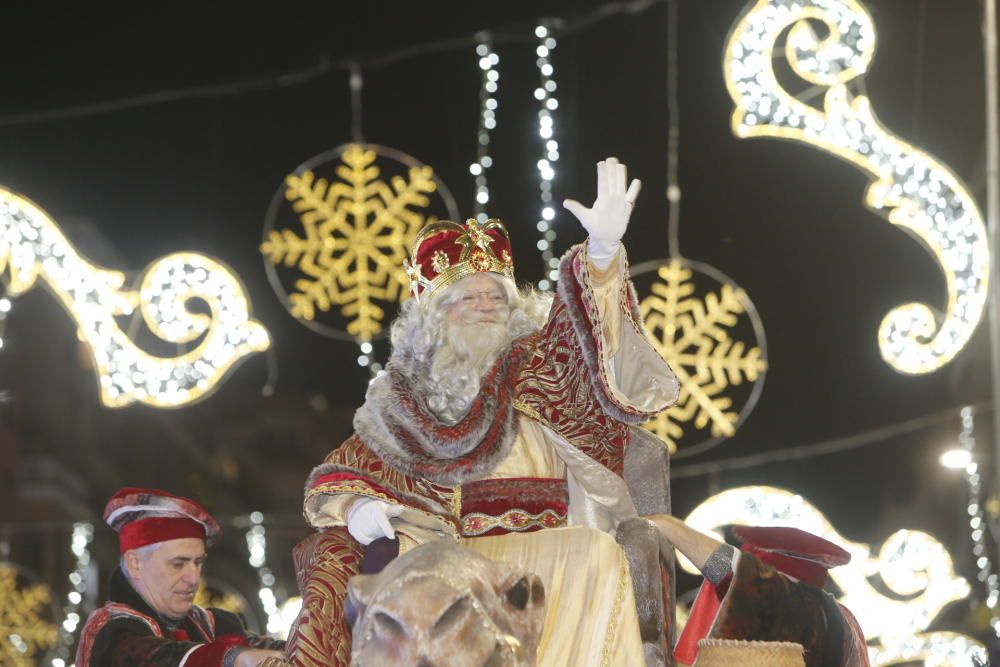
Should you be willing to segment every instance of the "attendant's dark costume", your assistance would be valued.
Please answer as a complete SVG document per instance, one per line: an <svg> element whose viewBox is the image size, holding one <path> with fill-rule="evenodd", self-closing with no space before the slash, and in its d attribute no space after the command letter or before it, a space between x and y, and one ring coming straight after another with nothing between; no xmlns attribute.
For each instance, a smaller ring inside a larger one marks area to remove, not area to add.
<svg viewBox="0 0 1000 667"><path fill-rule="evenodd" d="M188 616L176 623L157 614L132 587L119 568L111 577L109 602L90 616L83 630L76 659L76 667L227 667L232 664L241 647L283 650L284 642L248 633L237 615L224 610L194 606Z"/></svg>

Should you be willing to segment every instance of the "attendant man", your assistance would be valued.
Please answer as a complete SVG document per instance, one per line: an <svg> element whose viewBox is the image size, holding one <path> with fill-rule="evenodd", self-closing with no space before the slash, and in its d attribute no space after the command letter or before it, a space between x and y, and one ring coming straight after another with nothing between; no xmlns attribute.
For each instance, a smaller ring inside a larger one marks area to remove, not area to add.
<svg viewBox="0 0 1000 667"><path fill-rule="evenodd" d="M799 664L809 667L870 667L865 637L853 614L824 590L830 568L847 564L851 557L847 551L826 540L795 528L734 526L731 533L741 546L738 550L694 529L675 517L657 515L649 517L664 538L697 567L706 577L674 652L679 664L699 664L700 648L706 644L712 649L724 648L732 664L766 664L753 657L778 643L799 645Z"/></svg>
<svg viewBox="0 0 1000 667"><path fill-rule="evenodd" d="M83 630L76 658L76 667L278 667L285 664L282 651L285 642L255 636L246 632L236 615L219 609L204 609L194 604L206 558L206 547L216 542L221 532L219 524L197 502L154 489L124 488L114 495L105 507L104 520L119 533L121 564L111 576L109 603L91 614Z"/></svg>

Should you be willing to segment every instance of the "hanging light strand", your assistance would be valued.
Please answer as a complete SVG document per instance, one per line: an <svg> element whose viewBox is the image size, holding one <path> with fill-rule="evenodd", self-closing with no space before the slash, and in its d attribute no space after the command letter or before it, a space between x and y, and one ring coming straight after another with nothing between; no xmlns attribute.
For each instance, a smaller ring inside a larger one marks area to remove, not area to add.
<svg viewBox="0 0 1000 667"><path fill-rule="evenodd" d="M538 40L536 64L540 74L540 86L534 90L534 95L541 105L538 112L539 124L539 134L543 144L542 156L538 161L539 180L541 207L537 228L542 235L536 246L541 253L544 264L544 276L537 286L542 290L550 290L558 276L558 259L554 254L556 235L553 223L555 212L552 202L552 182L555 177L555 165L559 158L559 145L555 138L554 116L553 112L558 108L558 101L555 96L557 86L553 76L553 68L550 55L558 44L546 25L538 25L534 31Z"/></svg>
<svg viewBox="0 0 1000 667"><path fill-rule="evenodd" d="M499 63L499 56L494 52L492 37L489 33L484 33L476 47L478 66L481 70L480 111L479 125L477 135L477 146L476 161L470 165L469 171L475 178L476 190L474 210L476 218L482 223L489 219L484 206L491 200L487 182L487 171L494 162L489 154L490 134L496 126L496 113L498 106L497 96L499 77L499 73L496 68Z"/></svg>
<svg viewBox="0 0 1000 667"><path fill-rule="evenodd" d="M89 545L93 538L93 526L89 523L74 523L70 547L76 559L75 570L68 577L71 584L71 589L66 598L66 603L63 608L64 619L60 627L57 643L52 653L51 667L65 667L69 658L70 649L73 645L77 628L82 620L79 611L88 582L87 577L90 561Z"/></svg>
<svg viewBox="0 0 1000 667"><path fill-rule="evenodd" d="M282 630L282 617L273 588L275 581L274 575L267 566L266 555L266 530L263 524L263 513L256 511L250 514L251 527L246 534L246 541L249 554L249 563L256 569L260 586L258 595L267 617L267 632L276 635Z"/></svg>
<svg viewBox="0 0 1000 667"><path fill-rule="evenodd" d="M4 337L6 326L6 321L8 314L12 308L12 301L4 295L0 299L0 350L2 350L5 344Z"/></svg>
<svg viewBox="0 0 1000 667"><path fill-rule="evenodd" d="M993 568L987 549L987 532L988 528L981 501L981 478L975 458L974 412L972 406L965 406L960 412L962 428L958 438L960 445L968 451L970 460L964 470L964 476L969 487L969 502L967 508L974 554L978 571L978 580L986 586L987 594L986 603L991 612L990 624L996 636L1000 637L1000 614L998 614L998 603L1000 603L1000 582L997 574L992 572Z"/></svg>

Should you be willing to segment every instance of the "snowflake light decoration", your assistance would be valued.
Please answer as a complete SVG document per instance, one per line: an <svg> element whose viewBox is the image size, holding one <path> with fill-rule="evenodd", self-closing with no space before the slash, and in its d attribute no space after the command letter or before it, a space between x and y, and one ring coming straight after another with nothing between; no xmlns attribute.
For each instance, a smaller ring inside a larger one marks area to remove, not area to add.
<svg viewBox="0 0 1000 667"><path fill-rule="evenodd" d="M454 219L458 218L452 198L431 168L397 151L371 144L346 144L312 159L287 176L283 187L274 198L266 221L264 239L260 247L272 285L294 317L317 332L334 337L369 342L382 333L387 307L406 299L408 280L402 264L418 230L436 219L429 210L446 210ZM341 328L317 322L317 315L336 309L347 325ZM384 169L399 169L401 164L404 172L383 180ZM301 232L288 228L289 210ZM283 281L277 267L285 267L282 276L295 275ZM443 207L432 200L432 195L445 202Z"/></svg>
<svg viewBox="0 0 1000 667"><path fill-rule="evenodd" d="M639 308L650 340L677 375L680 385L680 395L675 405L646 424L647 428L668 442L672 452L677 450L677 443L685 434L684 425L689 424L696 430L708 429L715 440L734 436L739 422L747 415L760 391L767 366L762 327L755 321L757 344L752 346L730 337L730 330L747 314L749 301L743 291L721 276L719 292L698 296L693 278L694 269L707 274L707 267L691 261L677 259L658 266L657 279L649 288L649 294L640 300ZM756 384L745 407L735 407L728 390L746 381ZM643 273L642 265L633 270L633 276Z"/></svg>
<svg viewBox="0 0 1000 667"><path fill-rule="evenodd" d="M16 667L34 667L40 654L54 646L58 638L58 630L49 617L52 613L50 589L43 584L28 584L27 579L17 567L8 563L0 563L0 664Z"/></svg>

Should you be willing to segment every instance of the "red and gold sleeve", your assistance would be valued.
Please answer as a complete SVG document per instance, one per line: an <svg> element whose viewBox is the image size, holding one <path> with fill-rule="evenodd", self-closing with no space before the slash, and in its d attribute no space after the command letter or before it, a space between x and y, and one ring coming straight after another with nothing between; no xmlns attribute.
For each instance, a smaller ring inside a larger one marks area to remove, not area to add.
<svg viewBox="0 0 1000 667"><path fill-rule="evenodd" d="M312 527L320 529L346 525L346 517L352 503L360 497L370 498L416 510L437 520L442 520L455 524L451 503L452 488L433 484L404 474L384 463L356 436L352 436L339 448L330 453L324 462L313 470L306 484L304 506L304 517Z"/></svg>
<svg viewBox="0 0 1000 667"><path fill-rule="evenodd" d="M674 403L680 391L674 373L645 337L635 292L629 280L625 252L621 249L606 269L600 270L588 260L585 246L581 244L572 248L561 260L557 290L550 314L535 349L519 379L516 407L524 413L548 426L604 465L620 474L629 426L643 423Z"/></svg>

